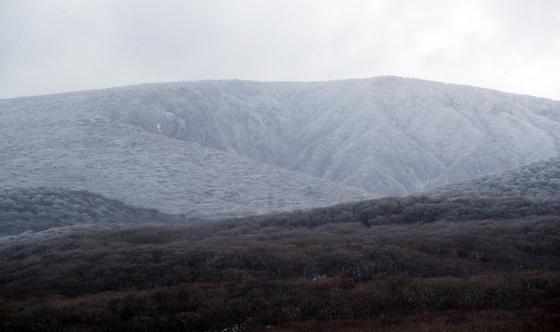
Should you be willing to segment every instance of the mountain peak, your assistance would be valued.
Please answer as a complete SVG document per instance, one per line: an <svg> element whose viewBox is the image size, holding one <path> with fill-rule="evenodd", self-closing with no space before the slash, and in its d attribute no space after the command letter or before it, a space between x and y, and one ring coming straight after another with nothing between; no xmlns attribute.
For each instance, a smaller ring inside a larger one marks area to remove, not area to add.
<svg viewBox="0 0 560 332"><path fill-rule="evenodd" d="M234 216L319 206L365 198L418 193L427 189L495 173L559 155L560 137L560 102L503 93L483 89L391 76L364 79L318 82L262 82L229 80L149 84L75 93L0 101L0 122L6 125L0 145L0 156L4 163L0 181L7 187L51 185L90 190L133 204L160 208L164 211L207 217Z"/></svg>

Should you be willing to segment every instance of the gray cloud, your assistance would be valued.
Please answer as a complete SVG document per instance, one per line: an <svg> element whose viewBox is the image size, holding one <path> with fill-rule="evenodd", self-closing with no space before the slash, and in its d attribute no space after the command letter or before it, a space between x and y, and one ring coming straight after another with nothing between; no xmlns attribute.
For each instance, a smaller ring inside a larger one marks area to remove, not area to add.
<svg viewBox="0 0 560 332"><path fill-rule="evenodd" d="M481 86L560 100L560 37L560 1L552 0L455 0L415 1L397 0L374 1L366 0L189 0L185 1L157 0L48 0L0 0L0 98L158 81L227 78L266 80L321 80L366 77L390 74Z"/></svg>

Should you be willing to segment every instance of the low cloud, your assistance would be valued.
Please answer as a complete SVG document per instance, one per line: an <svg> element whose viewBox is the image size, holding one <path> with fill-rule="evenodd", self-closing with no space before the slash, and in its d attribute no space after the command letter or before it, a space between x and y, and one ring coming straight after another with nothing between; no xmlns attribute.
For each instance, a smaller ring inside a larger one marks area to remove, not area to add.
<svg viewBox="0 0 560 332"><path fill-rule="evenodd" d="M480 86L513 92L541 96L560 100L560 40L556 35L560 28L560 1L548 0L411 1L401 0L370 1L366 0L334 1L306 0L193 0L189 1L107 0L82 0L20 1L0 0L0 98L160 81L234 78L260 80L322 80L396 75Z"/></svg>

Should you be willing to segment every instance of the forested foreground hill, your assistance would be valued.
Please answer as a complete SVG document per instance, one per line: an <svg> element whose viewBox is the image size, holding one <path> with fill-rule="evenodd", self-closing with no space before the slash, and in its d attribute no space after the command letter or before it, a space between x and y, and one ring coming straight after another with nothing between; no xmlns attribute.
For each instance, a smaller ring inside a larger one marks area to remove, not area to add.
<svg viewBox="0 0 560 332"><path fill-rule="evenodd" d="M164 226L142 225L124 229L80 229L55 237L16 237L0 244L0 329L4 331L42 330L233 331L252 330L321 331L419 331L556 331L560 321L560 200L498 199L465 199L452 201L419 197L390 198L313 210L200 224Z"/></svg>

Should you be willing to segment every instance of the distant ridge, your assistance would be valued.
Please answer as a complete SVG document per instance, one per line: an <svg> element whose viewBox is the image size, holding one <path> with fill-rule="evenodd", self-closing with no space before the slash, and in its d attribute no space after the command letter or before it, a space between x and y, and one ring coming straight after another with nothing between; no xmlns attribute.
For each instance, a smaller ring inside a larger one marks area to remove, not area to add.
<svg viewBox="0 0 560 332"><path fill-rule="evenodd" d="M149 84L36 97L0 100L0 183L6 188L49 186L89 190L135 205L157 208L164 211L208 218L231 217L324 206L338 203L391 195L409 195L445 185L499 172L558 156L560 144L560 102L472 87L388 76L368 79L315 82L259 82L232 80Z"/></svg>

